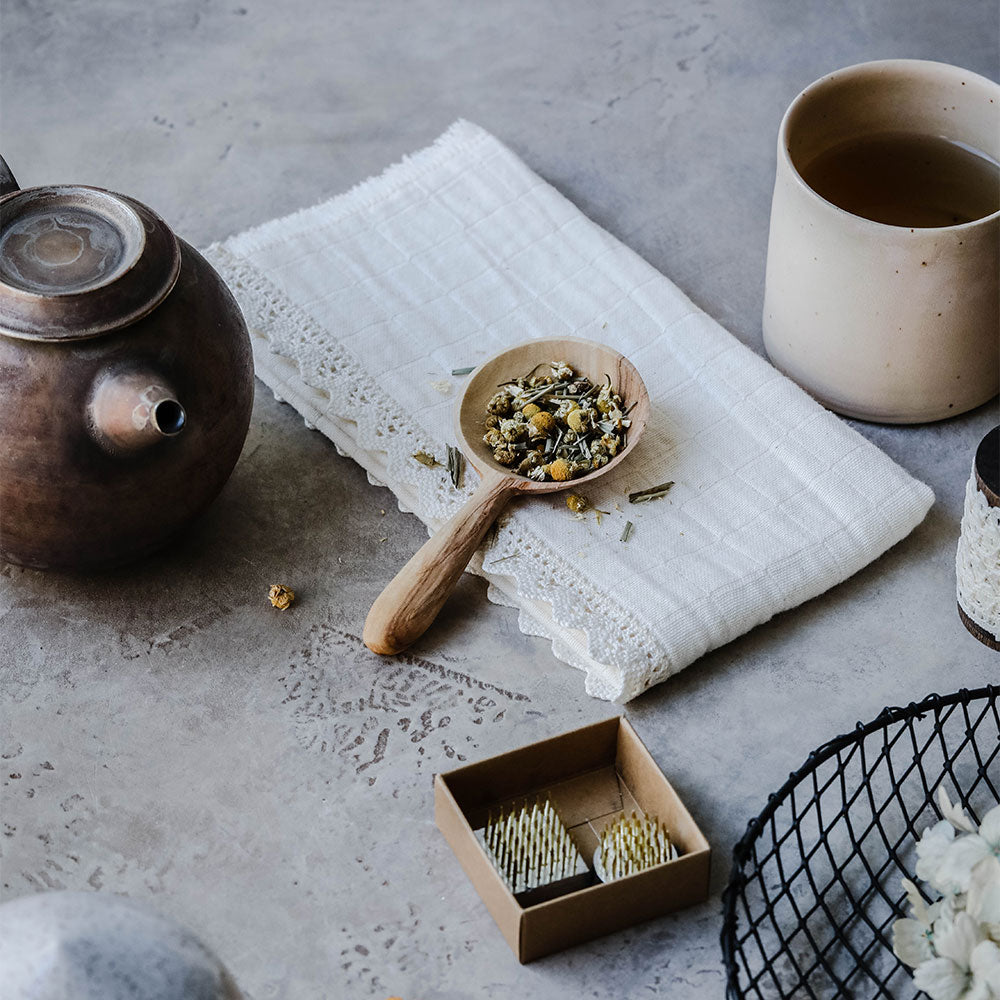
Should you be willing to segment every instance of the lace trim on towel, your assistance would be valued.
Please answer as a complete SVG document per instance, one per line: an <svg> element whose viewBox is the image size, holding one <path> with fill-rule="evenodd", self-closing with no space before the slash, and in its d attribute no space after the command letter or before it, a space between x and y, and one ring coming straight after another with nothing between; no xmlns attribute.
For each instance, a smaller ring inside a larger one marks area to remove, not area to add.
<svg viewBox="0 0 1000 1000"><path fill-rule="evenodd" d="M205 253L224 278L244 312L253 342L257 374L277 396L296 394L293 403L310 429L321 427L339 449L364 465L374 483L383 479L396 495L402 510L414 513L434 528L446 521L473 492L471 485L456 491L444 470L425 468L411 459L416 451L444 454L444 442L429 440L342 345L249 262L216 243ZM622 703L676 671L661 645L645 626L588 582L580 580L572 567L538 536L512 517L503 517L491 541L476 556L469 568L490 581L488 597L496 603L518 606L520 631L551 639L555 656L587 672L586 692L593 696ZM564 633L565 629L579 630L584 657ZM385 454L384 465L367 457Z"/></svg>
<svg viewBox="0 0 1000 1000"><path fill-rule="evenodd" d="M969 618L996 638L1000 638L1000 508L990 507L984 494L978 490L974 472L967 485L960 537L956 557L957 597L959 603Z"/></svg>

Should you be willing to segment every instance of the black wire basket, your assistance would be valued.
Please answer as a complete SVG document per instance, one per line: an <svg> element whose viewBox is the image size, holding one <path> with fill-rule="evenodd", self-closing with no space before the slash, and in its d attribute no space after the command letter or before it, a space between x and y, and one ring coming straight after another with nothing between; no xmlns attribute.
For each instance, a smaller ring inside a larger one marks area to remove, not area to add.
<svg viewBox="0 0 1000 1000"><path fill-rule="evenodd" d="M886 708L875 720L818 748L773 796L734 849L731 879L723 895L724 920L721 941L727 976L727 998L908 998L922 996L912 985L911 971L892 954L892 922L906 914L902 877L915 880L916 844L925 829L940 819L935 790L943 783L952 801L958 800L975 822L1000 801L1000 687L989 686L944 696L933 695L903 708Z"/></svg>

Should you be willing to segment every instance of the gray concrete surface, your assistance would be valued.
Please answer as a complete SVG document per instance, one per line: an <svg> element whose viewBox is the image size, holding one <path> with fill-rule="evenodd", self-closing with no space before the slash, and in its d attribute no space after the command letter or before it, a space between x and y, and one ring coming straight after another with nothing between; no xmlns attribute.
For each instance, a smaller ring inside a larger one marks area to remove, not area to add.
<svg viewBox="0 0 1000 1000"><path fill-rule="evenodd" d="M380 661L358 639L370 601L423 537L422 527L261 387L243 459L218 503L178 546L136 567L90 580L5 567L0 572L2 900L57 887L114 892L148 900L191 927L217 950L251 1000L278 998L663 997L691 1000L722 996L718 894L727 879L729 850L751 816L812 747L890 704L995 678L1000 659L966 634L955 613L953 567L963 491L975 445L997 417L997 402L942 424L910 428L857 427L936 491L938 501L924 524L891 552L842 586L713 653L627 707L628 715L715 845L713 897L707 904L520 968L432 824L431 774L616 712L584 695L581 675L554 659L546 643L519 634L514 613L488 605L482 583L466 577L437 626L410 655ZM431 140L459 115L489 128L596 220L643 255L746 343L760 352L762 280L776 129L782 110L801 87L834 67L888 55L934 58L997 77L998 10L993 0L685 1L653 4L588 1L314 0L49 3L6 0L0 22L0 147L23 184L74 181L129 192L157 209L187 240L201 245L338 192ZM269 583L292 585L300 599L284 614L265 603Z"/></svg>

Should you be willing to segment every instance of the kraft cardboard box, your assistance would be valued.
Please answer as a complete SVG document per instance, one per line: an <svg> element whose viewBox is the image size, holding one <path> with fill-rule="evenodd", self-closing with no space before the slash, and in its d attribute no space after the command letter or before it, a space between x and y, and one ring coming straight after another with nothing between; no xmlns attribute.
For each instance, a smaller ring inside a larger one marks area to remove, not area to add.
<svg viewBox="0 0 1000 1000"><path fill-rule="evenodd" d="M707 899L709 886L710 846L693 819L627 720L616 717L435 776L435 820L519 961L523 963ZM491 815L512 804L548 796L589 867L603 828L624 812L655 815L665 824L681 854L677 859L605 884L592 875L588 886L527 906L510 891L476 836Z"/></svg>

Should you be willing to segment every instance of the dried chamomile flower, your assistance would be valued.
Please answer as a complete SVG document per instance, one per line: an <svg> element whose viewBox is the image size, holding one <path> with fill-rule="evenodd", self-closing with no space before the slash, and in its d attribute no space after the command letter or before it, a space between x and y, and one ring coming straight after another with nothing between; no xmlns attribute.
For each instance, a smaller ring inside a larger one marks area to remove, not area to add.
<svg viewBox="0 0 1000 1000"><path fill-rule="evenodd" d="M580 514L585 513L591 506L588 500L581 495L572 493L566 496L566 504L573 513Z"/></svg>
<svg viewBox="0 0 1000 1000"><path fill-rule="evenodd" d="M501 383L487 405L483 441L493 451L495 460L537 481L565 481L602 468L626 446L630 421L623 400L614 390L608 375L604 384L594 384L562 360L539 364L526 374Z"/></svg>
<svg viewBox="0 0 1000 1000"><path fill-rule="evenodd" d="M572 478L573 468L566 459L560 458L545 466L545 470L553 481L567 481Z"/></svg>
<svg viewBox="0 0 1000 1000"><path fill-rule="evenodd" d="M280 610L286 610L295 599L295 593L285 585L275 584L269 588L268 597L272 606Z"/></svg>
<svg viewBox="0 0 1000 1000"><path fill-rule="evenodd" d="M513 410L513 406L511 396L505 389L498 392L491 398L487 404L488 413L497 415L502 417L509 416Z"/></svg>
<svg viewBox="0 0 1000 1000"><path fill-rule="evenodd" d="M539 411L531 416L530 422L535 431L531 432L547 436L553 432L556 428L556 419L553 414L543 411Z"/></svg>
<svg viewBox="0 0 1000 1000"><path fill-rule="evenodd" d="M617 438L611 434L603 434L598 443L602 446L607 454L611 456L615 456L619 449L619 442Z"/></svg>
<svg viewBox="0 0 1000 1000"><path fill-rule="evenodd" d="M528 428L523 422L519 422L513 419L506 419L501 421L499 431L504 441L509 442L519 442L525 440L528 436Z"/></svg>

